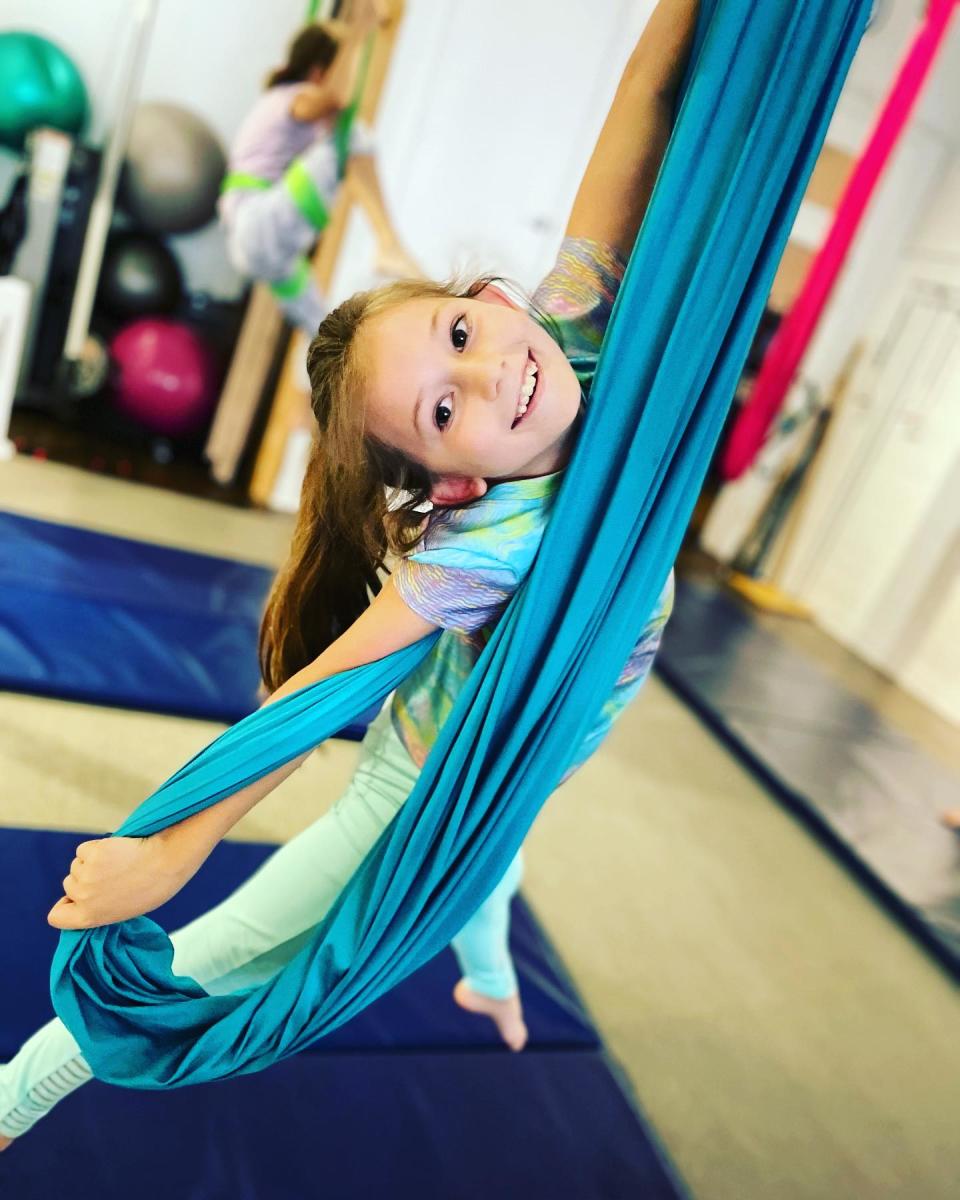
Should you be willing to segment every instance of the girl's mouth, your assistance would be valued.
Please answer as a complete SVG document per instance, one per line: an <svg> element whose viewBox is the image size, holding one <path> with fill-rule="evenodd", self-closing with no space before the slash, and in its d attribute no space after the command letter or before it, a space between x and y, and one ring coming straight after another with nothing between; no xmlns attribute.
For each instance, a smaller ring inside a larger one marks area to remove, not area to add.
<svg viewBox="0 0 960 1200"><path fill-rule="evenodd" d="M524 372L515 418L511 425L511 430L515 429L522 423L532 410L538 400L541 370L538 364L528 350L528 357Z"/></svg>

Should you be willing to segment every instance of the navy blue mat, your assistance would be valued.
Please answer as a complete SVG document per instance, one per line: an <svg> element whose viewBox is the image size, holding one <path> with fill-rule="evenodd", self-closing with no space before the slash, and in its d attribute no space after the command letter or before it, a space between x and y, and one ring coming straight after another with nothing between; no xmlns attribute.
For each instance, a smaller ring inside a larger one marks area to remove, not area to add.
<svg viewBox="0 0 960 1200"><path fill-rule="evenodd" d="M194 717L232 724L256 708L259 679L256 649L260 614L273 574L268 568L0 512L0 688L98 704ZM340 736L359 739L373 713L344 729Z"/></svg>
<svg viewBox="0 0 960 1200"><path fill-rule="evenodd" d="M60 1104L34 1131L0 1157L0 1192L11 1200L132 1200L536 1200L676 1200L686 1194L595 1051L473 1055L365 1054L350 1058L298 1056L255 1076L163 1094L126 1091L91 1082Z"/></svg>
<svg viewBox="0 0 960 1200"><path fill-rule="evenodd" d="M672 1200L686 1194L614 1063L610 1060L565 971L524 903L514 903L512 942L532 1042L520 1056L505 1051L486 1020L459 1011L449 996L458 972L449 949L353 1021L306 1052L257 1075L164 1093L146 1093L91 1083L66 1099L30 1134L0 1158L0 1194L22 1200L47 1200L65 1188L78 1200L246 1200L299 1200L316 1195L337 1200L399 1198L557 1200ZM78 843L90 834L0 828L0 912L4 912L4 935L0 942L0 980L17 982L0 993L0 1059L9 1058L23 1039L51 1015L47 979L55 932L44 921ZM221 900L271 852L272 846L223 842L188 886L153 916L171 930Z"/></svg>
<svg viewBox="0 0 960 1200"><path fill-rule="evenodd" d="M765 781L814 825L946 964L960 971L960 838L939 823L942 810L960 805L960 780L799 651L757 624L747 607L716 583L678 578L675 606L657 660L657 671Z"/></svg>
<svg viewBox="0 0 960 1200"><path fill-rule="evenodd" d="M49 965L59 934L44 919L62 892L61 881L67 873L78 843L96 834L0 828L0 906L4 929L0 944L0 979L17 978L17 988L0 998L0 1059L8 1058L27 1036L53 1015L49 994ZM452 951L446 951L318 1045L326 1052L359 1048L499 1047L492 1023L461 1011L449 996L459 976ZM522 987L532 1041L541 1046L597 1049L600 1040L561 964L522 901L514 902L512 947ZM176 896L150 916L166 930L174 930L221 901L257 868L274 848L263 844L220 842L204 866Z"/></svg>

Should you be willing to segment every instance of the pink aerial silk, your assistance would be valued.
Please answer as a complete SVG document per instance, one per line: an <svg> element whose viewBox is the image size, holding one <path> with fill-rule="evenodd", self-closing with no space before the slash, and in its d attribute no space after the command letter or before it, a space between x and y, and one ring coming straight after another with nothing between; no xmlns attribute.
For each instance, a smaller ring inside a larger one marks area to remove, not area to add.
<svg viewBox="0 0 960 1200"><path fill-rule="evenodd" d="M905 58L866 147L858 161L837 208L828 237L812 263L801 292L772 339L746 405L737 418L721 457L721 475L728 480L739 478L753 462L784 399L826 303L880 175L905 126L947 30L951 16L960 0L930 0L926 15Z"/></svg>

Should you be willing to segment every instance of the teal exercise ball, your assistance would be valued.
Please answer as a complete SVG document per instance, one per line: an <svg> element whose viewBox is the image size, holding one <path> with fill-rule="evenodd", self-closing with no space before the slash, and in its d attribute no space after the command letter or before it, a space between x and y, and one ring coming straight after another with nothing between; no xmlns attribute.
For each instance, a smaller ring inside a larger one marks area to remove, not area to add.
<svg viewBox="0 0 960 1200"><path fill-rule="evenodd" d="M23 32L0 33L0 143L18 152L23 150L27 134L37 126L50 126L72 134L79 134L85 125L89 110L88 97L82 78L70 58L55 44L39 35Z"/></svg>

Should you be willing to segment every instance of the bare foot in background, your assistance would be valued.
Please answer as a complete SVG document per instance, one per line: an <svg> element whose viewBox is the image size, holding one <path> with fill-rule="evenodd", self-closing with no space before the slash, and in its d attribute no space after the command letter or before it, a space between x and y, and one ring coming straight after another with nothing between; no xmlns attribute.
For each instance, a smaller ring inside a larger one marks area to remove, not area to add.
<svg viewBox="0 0 960 1200"><path fill-rule="evenodd" d="M941 819L944 825L953 830L960 832L960 807L955 809L947 810L943 813Z"/></svg>
<svg viewBox="0 0 960 1200"><path fill-rule="evenodd" d="M502 1038L512 1051L521 1051L528 1040L528 1032L523 1017L519 993L502 1000L485 996L470 989L464 980L460 980L454 989L453 996L456 1003L467 1011L487 1016L494 1021Z"/></svg>

